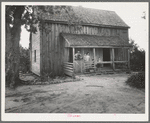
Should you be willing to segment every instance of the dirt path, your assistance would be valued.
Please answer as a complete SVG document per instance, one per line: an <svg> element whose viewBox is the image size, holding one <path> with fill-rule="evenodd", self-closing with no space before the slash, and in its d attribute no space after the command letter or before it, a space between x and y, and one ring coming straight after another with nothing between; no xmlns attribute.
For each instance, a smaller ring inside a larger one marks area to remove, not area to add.
<svg viewBox="0 0 150 123"><path fill-rule="evenodd" d="M84 77L83 76L84 80L80 81L64 83L61 84L43 85L22 86L17 88L14 92L14 90L6 90L6 113L8 112L27 113L144 113L145 111L145 92L141 90L135 89L130 87L125 84L125 80L126 80L128 75L126 74L116 74L114 75L102 75L96 76Z"/></svg>

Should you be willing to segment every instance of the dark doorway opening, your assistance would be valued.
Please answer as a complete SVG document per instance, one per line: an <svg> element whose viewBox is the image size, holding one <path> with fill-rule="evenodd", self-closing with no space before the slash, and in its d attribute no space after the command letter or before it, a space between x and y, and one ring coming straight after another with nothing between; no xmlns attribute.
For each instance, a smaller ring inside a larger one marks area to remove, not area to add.
<svg viewBox="0 0 150 123"><path fill-rule="evenodd" d="M104 48L103 51L103 61L110 61L110 49L108 48Z"/></svg>
<svg viewBox="0 0 150 123"><path fill-rule="evenodd" d="M73 49L71 48L69 48L69 62L73 63Z"/></svg>
<svg viewBox="0 0 150 123"><path fill-rule="evenodd" d="M110 49L108 48L103 48L103 61L110 61ZM110 67L110 64L104 64L104 67Z"/></svg>

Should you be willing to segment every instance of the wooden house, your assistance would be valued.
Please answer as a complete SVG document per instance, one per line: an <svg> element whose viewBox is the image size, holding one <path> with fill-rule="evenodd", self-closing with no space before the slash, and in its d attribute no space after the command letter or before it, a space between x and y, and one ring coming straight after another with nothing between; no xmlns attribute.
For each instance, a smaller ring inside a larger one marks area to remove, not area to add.
<svg viewBox="0 0 150 123"><path fill-rule="evenodd" d="M67 13L64 11L56 15L52 15L48 13L43 14L43 20L41 29L38 25L42 23L37 24L37 32L32 34L31 42L30 46L31 52L31 71L38 75L42 75L46 73L50 75L59 75L63 74L72 75L80 73L93 72L105 70L109 69L113 70L124 69L130 69L130 61L129 50L131 46L129 45L128 30L130 27L113 11L100 10L80 7L70 7L73 9ZM67 23L71 21L71 15L76 17L75 21L77 20L79 23L79 25ZM88 51L91 60L88 62L84 61L84 56ZM79 50L83 59L77 60L75 59L75 55ZM97 65L100 64L100 67ZM101 61L98 60L101 59Z"/></svg>

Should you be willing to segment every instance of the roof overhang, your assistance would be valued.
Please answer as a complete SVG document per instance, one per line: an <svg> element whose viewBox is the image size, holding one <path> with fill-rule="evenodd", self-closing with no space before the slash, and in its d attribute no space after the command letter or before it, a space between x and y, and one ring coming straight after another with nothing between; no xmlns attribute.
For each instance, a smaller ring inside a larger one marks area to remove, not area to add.
<svg viewBox="0 0 150 123"><path fill-rule="evenodd" d="M65 47L69 47L84 48L128 48L133 47L128 43L129 42L123 39L118 36L103 36L93 35L77 34L61 33L63 34L61 34L65 41Z"/></svg>
<svg viewBox="0 0 150 123"><path fill-rule="evenodd" d="M72 48L132 48L128 46L129 47L121 47L109 46L69 46Z"/></svg>

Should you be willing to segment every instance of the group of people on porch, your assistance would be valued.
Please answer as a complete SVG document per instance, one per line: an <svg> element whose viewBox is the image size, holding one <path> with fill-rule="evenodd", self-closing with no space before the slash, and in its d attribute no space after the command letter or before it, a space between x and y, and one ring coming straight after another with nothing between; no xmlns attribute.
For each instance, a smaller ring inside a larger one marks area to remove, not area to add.
<svg viewBox="0 0 150 123"><path fill-rule="evenodd" d="M93 59L92 60L88 51L86 54L84 54L83 58L82 56L80 52L81 51L77 51L77 53L75 55L75 60L84 60L84 62L90 62L95 60ZM101 59L100 57L97 61L97 63L96 65L98 68L103 66L102 65L102 64L99 63L103 61ZM96 61L95 61L95 62L96 62Z"/></svg>
<svg viewBox="0 0 150 123"><path fill-rule="evenodd" d="M82 60L82 59L87 62L90 62L91 58L90 60L90 55L88 51L86 54L84 54L83 58L80 52L79 50L75 55L75 60Z"/></svg>

